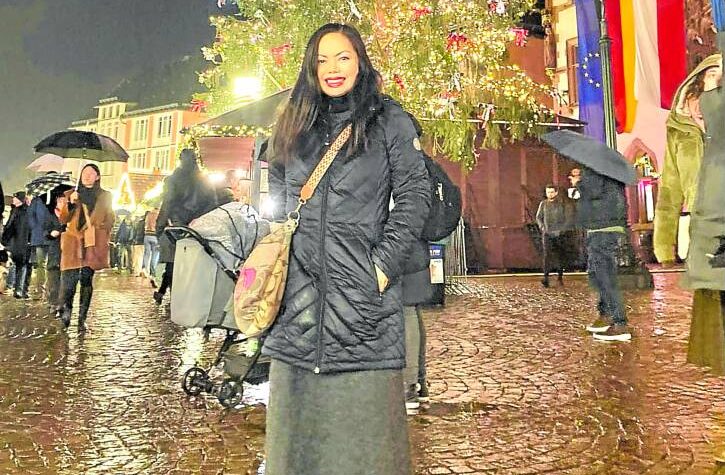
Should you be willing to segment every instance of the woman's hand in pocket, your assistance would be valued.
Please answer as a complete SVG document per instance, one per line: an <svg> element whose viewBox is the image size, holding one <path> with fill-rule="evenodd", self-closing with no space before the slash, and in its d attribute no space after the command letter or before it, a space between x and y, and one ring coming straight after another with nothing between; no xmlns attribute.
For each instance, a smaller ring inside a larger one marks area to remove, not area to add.
<svg viewBox="0 0 725 475"><path fill-rule="evenodd" d="M384 292L388 285L389 281L388 277L385 274L376 264L375 268L378 286L380 293Z"/></svg>

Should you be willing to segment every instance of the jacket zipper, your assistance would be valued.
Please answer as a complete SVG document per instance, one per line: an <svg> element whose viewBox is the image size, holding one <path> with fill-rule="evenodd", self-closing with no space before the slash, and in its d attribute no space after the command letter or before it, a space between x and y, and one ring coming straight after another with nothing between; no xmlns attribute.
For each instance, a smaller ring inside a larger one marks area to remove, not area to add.
<svg viewBox="0 0 725 475"><path fill-rule="evenodd" d="M316 360L315 364L314 373L319 374L320 370L322 347L322 341L323 323L325 310L327 283L327 277L325 253L326 220L325 216L329 187L329 177L323 177L324 182L321 199L322 198L320 219L321 223L320 244L320 256L322 264L321 271L321 284L320 289L321 301L318 325L318 334ZM325 141L325 145L329 145L329 140L330 134L328 133Z"/></svg>

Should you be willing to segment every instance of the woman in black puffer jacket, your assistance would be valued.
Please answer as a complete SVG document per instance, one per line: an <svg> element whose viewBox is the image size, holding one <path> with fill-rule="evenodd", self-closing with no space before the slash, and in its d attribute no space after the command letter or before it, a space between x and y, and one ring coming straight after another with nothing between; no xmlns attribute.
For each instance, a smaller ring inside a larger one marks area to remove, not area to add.
<svg viewBox="0 0 725 475"><path fill-rule="evenodd" d="M400 279L412 245L417 241L428 213L430 188L414 125L399 104L379 94L377 77L358 32L351 27L331 23L318 30L308 43L302 70L277 127L270 149L270 191L281 215L295 209L301 188L329 145L348 123L352 123L352 136L335 159L310 200L301 209L299 227L294 235L283 307L263 346L263 353L272 357L271 393L267 419L267 474L366 474L393 475L410 473L402 375L405 358L405 339ZM391 195L395 206L389 210Z"/></svg>

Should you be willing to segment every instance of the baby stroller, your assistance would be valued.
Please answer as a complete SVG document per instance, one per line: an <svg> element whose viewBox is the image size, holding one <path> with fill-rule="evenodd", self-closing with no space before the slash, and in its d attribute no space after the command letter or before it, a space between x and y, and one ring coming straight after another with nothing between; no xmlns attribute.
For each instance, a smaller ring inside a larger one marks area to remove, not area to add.
<svg viewBox="0 0 725 475"><path fill-rule="evenodd" d="M173 284L171 296L171 320L176 324L189 328L203 328L207 338L212 331L219 330L227 334L214 362L206 369L197 364L185 372L182 382L182 388L188 395L197 396L203 392L215 395L223 407L234 408L242 401L243 383L260 384L268 379L269 362L260 357L261 342L256 339L249 339L240 332L235 322L233 308L233 292L238 277L237 271L251 251L257 241L269 233L269 222L260 218L251 207L233 201L219 207L196 219L188 226L176 226L167 228L165 232L176 244ZM217 367L223 368L226 377L217 387L210 376L210 370Z"/></svg>

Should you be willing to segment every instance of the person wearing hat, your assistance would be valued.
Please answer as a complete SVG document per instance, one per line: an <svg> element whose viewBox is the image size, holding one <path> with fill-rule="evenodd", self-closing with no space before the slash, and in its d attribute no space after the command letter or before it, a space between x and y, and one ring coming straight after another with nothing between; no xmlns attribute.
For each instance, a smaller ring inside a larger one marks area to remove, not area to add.
<svg viewBox="0 0 725 475"><path fill-rule="evenodd" d="M66 231L61 234L61 284L63 295L63 307L60 317L65 327L69 326L71 318L73 301L78 284L80 283L80 300L78 322L78 331L85 331L85 324L93 292L93 277L95 272L109 266L109 240L115 217L112 207L112 194L100 187L101 172L95 164L86 164L82 170L78 189L65 192L66 201L62 200L59 209L59 218L61 223L66 225Z"/></svg>
<svg viewBox="0 0 725 475"><path fill-rule="evenodd" d="M28 207L26 201L26 193L23 191L18 191L13 195L12 208L8 221L2 233L2 243L11 254L15 267L14 294L15 298L28 298L28 288L30 268L30 226L28 220Z"/></svg>

